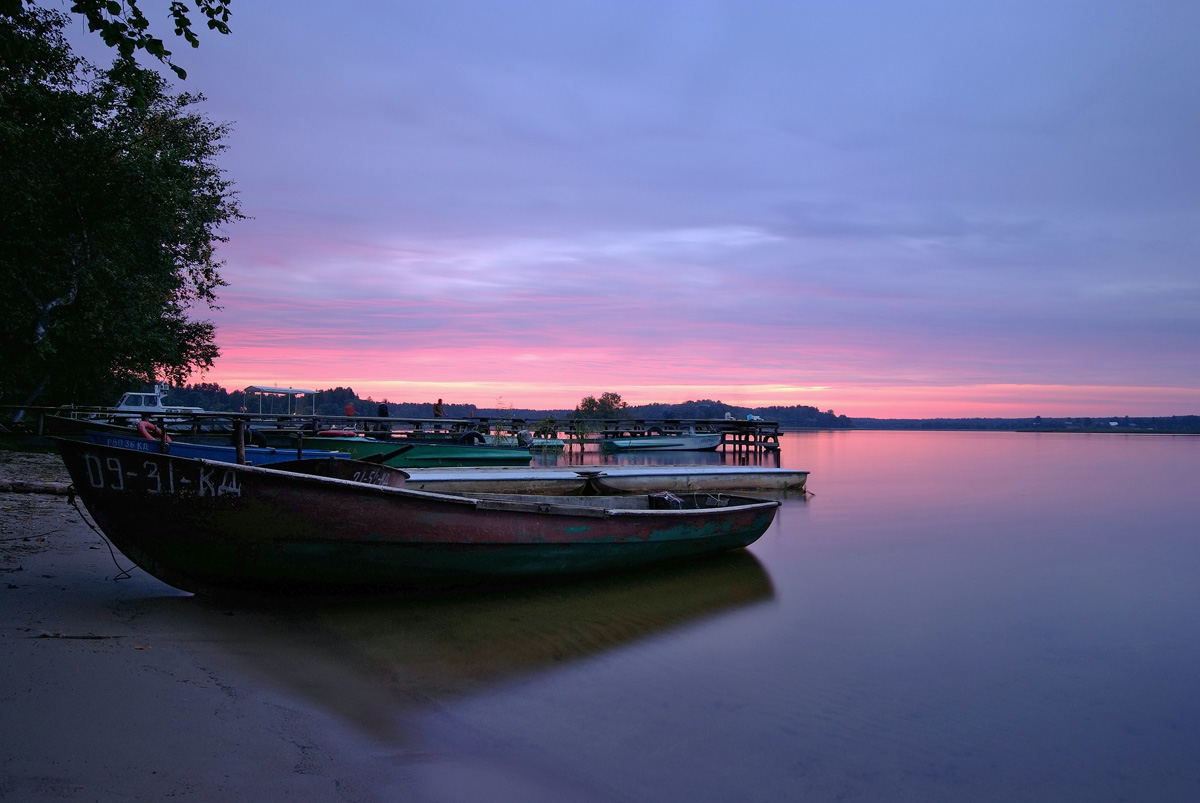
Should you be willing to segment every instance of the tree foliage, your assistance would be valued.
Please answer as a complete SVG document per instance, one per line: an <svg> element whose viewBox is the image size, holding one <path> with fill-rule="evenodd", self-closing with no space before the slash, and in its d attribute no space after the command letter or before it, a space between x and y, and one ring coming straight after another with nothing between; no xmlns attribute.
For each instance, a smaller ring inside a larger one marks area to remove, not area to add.
<svg viewBox="0 0 1200 803"><path fill-rule="evenodd" d="M142 11L138 0L73 0L70 11L86 18L89 31L99 34L107 46L117 49L120 58L130 58L138 51L143 51L165 63L182 79L186 79L186 72L171 60L172 52L166 48L164 41L150 33L151 23ZM209 29L221 34L229 34L230 0L194 0L196 10ZM175 35L182 37L194 48L199 46L199 39L193 26L192 8L179 0L173 0L169 6L169 16ZM35 10L34 4L28 0L0 0L0 15L15 18L26 12Z"/></svg>
<svg viewBox="0 0 1200 803"><path fill-rule="evenodd" d="M215 307L217 289L223 285L214 251L223 225L241 218L235 195L216 162L227 127L212 123L194 110L201 96L171 94L162 77L120 57L108 70L99 70L72 54L61 33L68 18L59 13L32 8L0 17L0 276L5 292L0 303L0 399L8 403L61 402L95 403L129 382L165 378L179 383L194 370L208 368L218 354L211 322L190 317L195 307ZM129 102L135 92L144 102Z"/></svg>
<svg viewBox="0 0 1200 803"><path fill-rule="evenodd" d="M628 408L628 404L623 400L619 394L612 392L604 392L599 399L592 396L584 397L574 411L577 417L586 418L596 418L600 419L613 417Z"/></svg>

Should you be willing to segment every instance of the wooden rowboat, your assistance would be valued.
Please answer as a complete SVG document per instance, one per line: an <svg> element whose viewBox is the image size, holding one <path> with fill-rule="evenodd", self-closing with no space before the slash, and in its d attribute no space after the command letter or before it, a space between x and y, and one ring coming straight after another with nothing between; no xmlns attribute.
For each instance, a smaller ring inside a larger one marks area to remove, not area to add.
<svg viewBox="0 0 1200 803"><path fill-rule="evenodd" d="M396 487L395 474L380 472L375 480L361 481L135 451L97 444L55 439L76 490L99 527L118 549L150 574L185 591L202 592L226 589L273 590L315 588L403 589L429 585L456 586L608 571L743 548L758 539L773 521L778 501L708 493L568 497L490 494L441 494Z"/></svg>

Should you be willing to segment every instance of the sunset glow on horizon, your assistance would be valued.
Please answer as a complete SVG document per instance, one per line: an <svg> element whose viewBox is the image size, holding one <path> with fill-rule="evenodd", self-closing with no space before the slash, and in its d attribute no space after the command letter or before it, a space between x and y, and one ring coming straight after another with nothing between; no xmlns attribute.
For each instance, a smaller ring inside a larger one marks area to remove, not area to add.
<svg viewBox="0 0 1200 803"><path fill-rule="evenodd" d="M746 407L808 405L856 418L1200 415L1200 226L1200 161L1195 154L1199 53L1190 41L1200 10L1184 4L886 3L856 4L362 3L346 14L268 3L237 8L229 37L211 37L185 56L189 79L178 88L206 94L205 114L233 124L223 161L249 219L229 228L219 310L198 312L216 323L221 356L203 380L234 389L260 383L318 389L342 386L377 400L570 410L585 396L612 391L633 405L711 399Z"/></svg>

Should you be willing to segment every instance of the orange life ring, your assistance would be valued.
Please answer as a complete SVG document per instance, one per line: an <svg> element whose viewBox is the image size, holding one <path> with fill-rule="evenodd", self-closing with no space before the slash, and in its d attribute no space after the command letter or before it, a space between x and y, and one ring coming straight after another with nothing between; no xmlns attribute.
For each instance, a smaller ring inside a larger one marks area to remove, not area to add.
<svg viewBox="0 0 1200 803"><path fill-rule="evenodd" d="M166 442L171 442L171 438L162 429L152 422L147 420L142 420L136 426L137 431L146 439L157 441L161 439Z"/></svg>

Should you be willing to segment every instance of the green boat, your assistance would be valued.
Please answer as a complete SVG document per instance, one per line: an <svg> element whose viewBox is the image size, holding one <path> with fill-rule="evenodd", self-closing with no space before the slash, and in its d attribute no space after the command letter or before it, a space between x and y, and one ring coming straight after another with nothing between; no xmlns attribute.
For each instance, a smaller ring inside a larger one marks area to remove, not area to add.
<svg viewBox="0 0 1200 803"><path fill-rule="evenodd" d="M321 449L348 452L354 459L367 460L398 468L453 466L529 466L532 456L529 448L512 446L490 446L446 441L397 438L382 440L358 436L319 436L305 440L307 445L314 446L319 443Z"/></svg>

